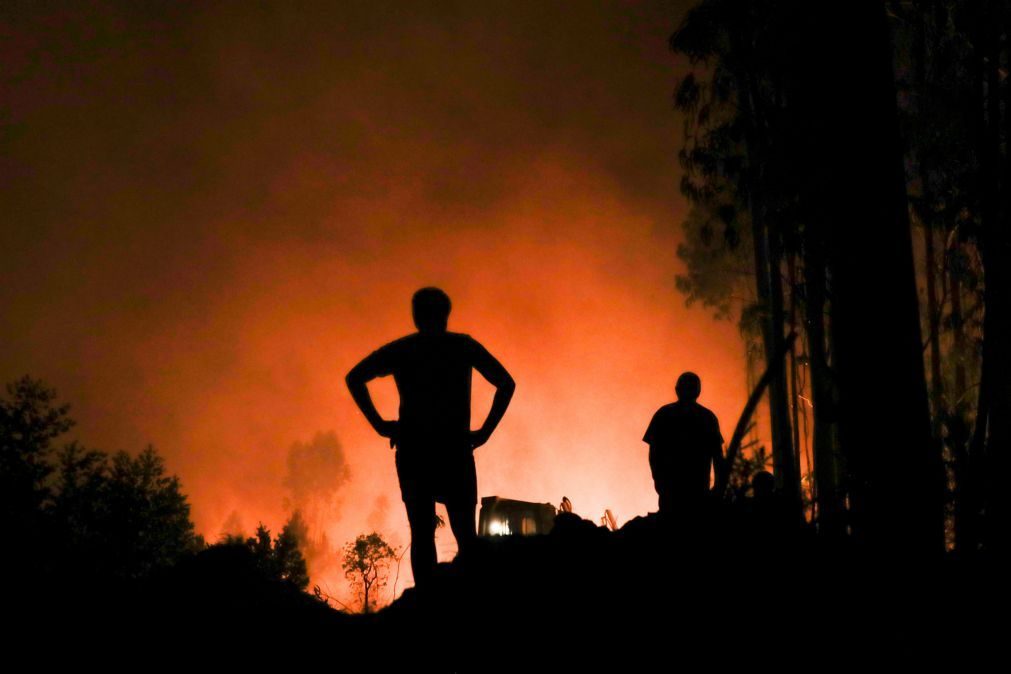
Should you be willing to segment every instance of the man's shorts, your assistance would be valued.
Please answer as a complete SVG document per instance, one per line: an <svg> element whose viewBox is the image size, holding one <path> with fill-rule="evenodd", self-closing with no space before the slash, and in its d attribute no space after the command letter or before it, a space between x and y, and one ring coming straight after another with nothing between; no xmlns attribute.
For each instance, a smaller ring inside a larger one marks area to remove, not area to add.
<svg viewBox="0 0 1011 674"><path fill-rule="evenodd" d="M396 464L403 501L430 498L439 503L477 504L477 487L475 463L472 449L452 452L424 447L415 447L408 451L399 448L396 453Z"/></svg>

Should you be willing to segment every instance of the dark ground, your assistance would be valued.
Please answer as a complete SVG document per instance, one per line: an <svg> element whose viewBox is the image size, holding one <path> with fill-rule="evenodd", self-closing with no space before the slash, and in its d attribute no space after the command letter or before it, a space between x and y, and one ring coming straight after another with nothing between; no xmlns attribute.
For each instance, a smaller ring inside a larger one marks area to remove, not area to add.
<svg viewBox="0 0 1011 674"><path fill-rule="evenodd" d="M1008 634L1000 566L940 559L928 565L882 561L849 546L830 546L805 531L773 526L737 511L718 509L684 522L665 522L655 515L636 518L614 533L571 514L560 515L550 536L484 539L472 553L440 566L434 584L424 592L411 589L389 607L371 616L346 615L291 587L264 579L240 551L212 548L141 585L83 588L73 595L32 601L15 625L13 646L24 645L26 636L43 636L60 645L50 656L132 669L153 661L222 658L236 668L276 661L295 668L311 665L384 671L421 667L438 671L570 668L637 670L649 668L752 668L793 670L951 662L964 667L999 648Z"/></svg>

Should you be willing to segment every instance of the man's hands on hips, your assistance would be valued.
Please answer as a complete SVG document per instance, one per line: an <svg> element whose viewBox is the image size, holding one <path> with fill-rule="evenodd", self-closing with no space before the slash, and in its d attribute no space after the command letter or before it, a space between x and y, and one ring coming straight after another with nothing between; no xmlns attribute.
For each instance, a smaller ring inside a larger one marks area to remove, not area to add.
<svg viewBox="0 0 1011 674"><path fill-rule="evenodd" d="M376 430L379 435L390 439L390 447L393 448L398 444L399 436L399 422L395 420L383 420L377 425Z"/></svg>
<svg viewBox="0 0 1011 674"><path fill-rule="evenodd" d="M478 430L470 432L470 440L471 448L474 449L483 445L489 441L490 433L483 428Z"/></svg>
<svg viewBox="0 0 1011 674"><path fill-rule="evenodd" d="M391 448L396 447L399 443L399 422L395 420L382 420L376 427L377 432L381 437L389 438ZM473 450L487 443L490 437L490 432L483 428L478 430L470 431L470 445Z"/></svg>

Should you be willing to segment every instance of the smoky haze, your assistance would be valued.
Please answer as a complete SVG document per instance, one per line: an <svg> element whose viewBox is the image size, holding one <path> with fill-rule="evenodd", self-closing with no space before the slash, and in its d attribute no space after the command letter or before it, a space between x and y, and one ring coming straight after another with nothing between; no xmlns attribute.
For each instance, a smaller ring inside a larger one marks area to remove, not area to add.
<svg viewBox="0 0 1011 674"><path fill-rule="evenodd" d="M198 528L209 537L262 520L278 530L293 506L288 453L322 429L332 429L342 477L333 476L340 503L313 525L335 546L370 528L382 528L396 545L409 543L390 450L359 415L343 385L345 372L372 349L411 330L409 296L420 285L440 285L455 301L450 328L474 335L510 369L518 384L516 398L492 442L478 450L479 494L555 502L568 495L579 513L596 520L609 506L621 521L657 508L641 436L655 408L671 399L677 373L690 368L703 376L702 402L718 412L727 438L745 397L742 350L735 327L685 306L674 285L679 224L686 208L677 191L680 126L670 99L681 66L665 45L688 3L392 3L371 2L314 4L8 3L0 9L2 186L0 372L7 381L24 372L45 378L73 405L77 435L95 447L135 450L152 441L184 483ZM395 415L396 389L387 380L372 387L382 412ZM480 419L491 403L489 386L477 381L474 414Z"/></svg>

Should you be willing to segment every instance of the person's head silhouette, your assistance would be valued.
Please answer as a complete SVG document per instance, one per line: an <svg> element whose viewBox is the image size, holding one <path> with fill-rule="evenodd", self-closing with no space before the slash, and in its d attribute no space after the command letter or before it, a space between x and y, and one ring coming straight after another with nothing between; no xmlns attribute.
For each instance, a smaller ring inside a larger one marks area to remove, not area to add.
<svg viewBox="0 0 1011 674"><path fill-rule="evenodd" d="M679 401L688 402L695 402L699 397L701 390L701 382L699 376L692 372L684 372L679 377L675 386L675 391Z"/></svg>
<svg viewBox="0 0 1011 674"><path fill-rule="evenodd" d="M412 300L412 310L414 322L419 332L446 332L451 306L450 299L446 293L437 287L425 287L414 293Z"/></svg>

